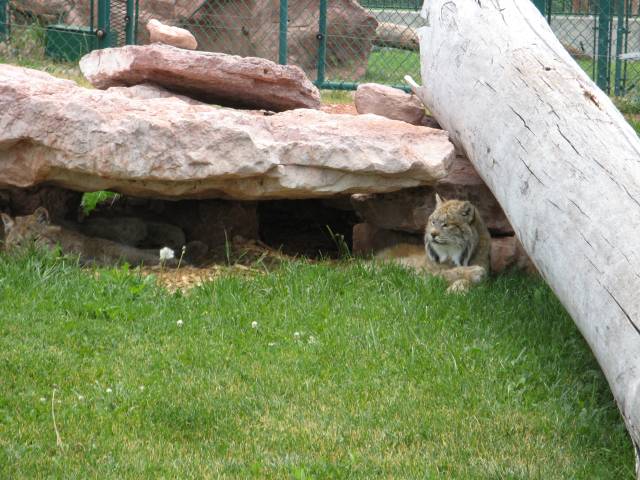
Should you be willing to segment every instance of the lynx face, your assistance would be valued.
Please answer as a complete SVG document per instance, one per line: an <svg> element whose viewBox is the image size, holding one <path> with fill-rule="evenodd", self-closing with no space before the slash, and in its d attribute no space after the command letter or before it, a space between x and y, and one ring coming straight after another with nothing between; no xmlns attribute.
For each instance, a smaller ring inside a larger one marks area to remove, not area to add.
<svg viewBox="0 0 640 480"><path fill-rule="evenodd" d="M453 200L444 201L436 194L436 208L429 218L425 232L425 247L428 255L435 263L442 263L450 261L457 266L467 266L478 244L479 236L474 224L476 212L474 205L467 201Z"/></svg>
<svg viewBox="0 0 640 480"><path fill-rule="evenodd" d="M5 235L5 249L9 250L28 245L30 243L40 242L49 243L45 240L47 231L55 227L50 225L49 213L45 208L40 207L31 215L17 217L13 219L7 214L1 214Z"/></svg>

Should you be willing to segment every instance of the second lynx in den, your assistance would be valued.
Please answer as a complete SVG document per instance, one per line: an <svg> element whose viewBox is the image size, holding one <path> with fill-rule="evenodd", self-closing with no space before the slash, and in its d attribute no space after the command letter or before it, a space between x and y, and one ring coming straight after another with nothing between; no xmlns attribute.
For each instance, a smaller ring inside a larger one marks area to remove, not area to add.
<svg viewBox="0 0 640 480"><path fill-rule="evenodd" d="M466 292L471 285L479 282L487 276L490 268L490 255L491 241L489 232L475 206L468 201L452 200L445 201L436 194L436 208L428 219L424 239L424 246L405 244L400 244L384 250L378 254L376 258L391 260L409 267L443 277L449 284L448 292Z"/></svg>
<svg viewBox="0 0 640 480"><path fill-rule="evenodd" d="M14 219L2 212L1 216L5 233L5 249L10 250L32 243L49 248L59 246L64 254L78 255L83 263L93 263L107 265L112 265L123 261L133 265L157 265L160 261L157 250L144 250L106 239L86 236L72 229L50 223L48 211L40 206L32 215L18 217Z"/></svg>

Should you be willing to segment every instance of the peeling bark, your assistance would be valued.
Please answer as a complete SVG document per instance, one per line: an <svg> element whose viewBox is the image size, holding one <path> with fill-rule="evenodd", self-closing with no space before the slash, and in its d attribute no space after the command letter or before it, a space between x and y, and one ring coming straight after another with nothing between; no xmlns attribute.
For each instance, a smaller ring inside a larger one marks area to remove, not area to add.
<svg viewBox="0 0 640 480"><path fill-rule="evenodd" d="M637 451L640 440L640 140L606 95L600 91L558 42L543 17L529 0L497 1L427 0L422 13L428 24L419 30L423 87L414 84L415 92L458 145L462 147L503 208L528 254L568 311L594 352L610 386Z"/></svg>

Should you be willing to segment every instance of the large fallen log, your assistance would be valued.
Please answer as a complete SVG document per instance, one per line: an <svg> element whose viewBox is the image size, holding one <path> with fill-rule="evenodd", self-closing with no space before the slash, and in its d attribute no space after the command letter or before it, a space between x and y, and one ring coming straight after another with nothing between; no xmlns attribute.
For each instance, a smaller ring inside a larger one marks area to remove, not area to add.
<svg viewBox="0 0 640 480"><path fill-rule="evenodd" d="M609 383L637 452L640 436L640 140L607 96L593 83L560 44L531 1L428 0L421 13L429 24L419 30L423 87L413 87L440 124L451 133L454 143L460 144L505 211L525 249L574 320L593 351Z"/></svg>

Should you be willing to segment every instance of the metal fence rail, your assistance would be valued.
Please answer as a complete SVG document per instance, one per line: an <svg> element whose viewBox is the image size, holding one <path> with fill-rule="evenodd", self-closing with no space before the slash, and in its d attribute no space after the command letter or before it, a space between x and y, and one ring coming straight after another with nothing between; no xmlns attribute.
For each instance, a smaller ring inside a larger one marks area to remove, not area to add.
<svg viewBox="0 0 640 480"><path fill-rule="evenodd" d="M177 0L173 1L145 0L0 0L0 61L9 61L13 58L66 62L75 62L91 49L128 44L145 44L149 41L145 25L152 18L190 30L198 41L199 49L248 56L256 56L300 66L321 89L354 89L361 82L377 82L407 89L402 77L407 74L420 81L420 66L416 30L425 24L419 13L422 0L349 0ZM596 81L603 90L619 95L640 90L640 59L619 58L622 53L640 51L640 0L533 0L548 20L553 31L576 60Z"/></svg>

